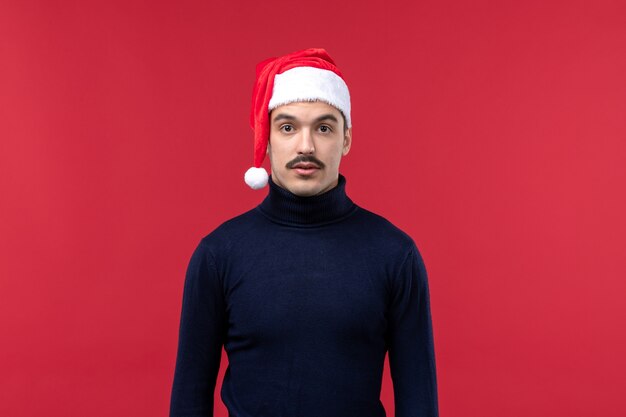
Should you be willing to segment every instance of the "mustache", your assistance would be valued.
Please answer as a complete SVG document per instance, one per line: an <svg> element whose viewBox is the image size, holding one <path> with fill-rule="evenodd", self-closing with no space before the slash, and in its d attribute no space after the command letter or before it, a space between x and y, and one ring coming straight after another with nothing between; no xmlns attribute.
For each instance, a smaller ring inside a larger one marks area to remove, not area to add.
<svg viewBox="0 0 626 417"><path fill-rule="evenodd" d="M314 156L310 155L300 155L290 161L286 164L286 168L291 169L297 164L307 162L316 164L319 168L324 168L325 164Z"/></svg>

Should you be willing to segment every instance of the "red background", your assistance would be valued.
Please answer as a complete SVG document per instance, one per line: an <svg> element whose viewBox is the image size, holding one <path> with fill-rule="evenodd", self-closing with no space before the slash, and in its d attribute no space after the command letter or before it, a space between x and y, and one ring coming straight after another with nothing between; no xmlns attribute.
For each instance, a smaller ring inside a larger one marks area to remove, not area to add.
<svg viewBox="0 0 626 417"><path fill-rule="evenodd" d="M413 236L425 260L430 280L441 415L489 417L624 416L626 379L626 252L626 3L622 1L440 1L291 3L224 1L77 1L1 2L0 17L0 416L167 416L173 374L185 268L197 241L220 223L256 205L266 193L248 190L241 176L252 161L252 133L247 122L255 65L261 59L308 47L325 47L345 74L353 97L354 145L342 165L349 195L359 204L381 214ZM386 373L382 396L390 417L393 407L390 380ZM227 415L220 401L217 416Z"/></svg>

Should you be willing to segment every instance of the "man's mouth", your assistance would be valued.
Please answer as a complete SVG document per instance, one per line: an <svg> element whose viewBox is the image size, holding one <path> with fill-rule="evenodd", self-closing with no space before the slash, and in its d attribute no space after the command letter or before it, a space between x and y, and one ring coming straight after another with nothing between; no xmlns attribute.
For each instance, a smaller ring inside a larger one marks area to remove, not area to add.
<svg viewBox="0 0 626 417"><path fill-rule="evenodd" d="M300 162L295 164L294 164L292 168L297 173L300 175L306 176L311 175L321 168L317 164L310 162Z"/></svg>
<svg viewBox="0 0 626 417"><path fill-rule="evenodd" d="M321 161L312 155L299 155L299 156L290 161L286 164L286 168L290 169L296 172L299 176L304 177L309 177L314 175L320 170L325 168L325 164Z"/></svg>

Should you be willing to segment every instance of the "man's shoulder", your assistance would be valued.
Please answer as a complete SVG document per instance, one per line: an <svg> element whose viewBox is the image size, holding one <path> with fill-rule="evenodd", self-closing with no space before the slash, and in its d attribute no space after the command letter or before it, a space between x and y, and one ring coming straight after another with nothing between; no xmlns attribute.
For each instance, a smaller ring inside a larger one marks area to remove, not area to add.
<svg viewBox="0 0 626 417"><path fill-rule="evenodd" d="M393 245L398 247L398 249L406 249L415 245L413 238L405 231L382 215L359 206L357 221L362 224L363 228L369 236L385 245Z"/></svg>
<svg viewBox="0 0 626 417"><path fill-rule="evenodd" d="M255 223L263 220L261 215L260 217L256 208L253 208L245 212L225 220L211 231L203 235L201 242L210 243L226 239L230 239L248 232L254 227Z"/></svg>

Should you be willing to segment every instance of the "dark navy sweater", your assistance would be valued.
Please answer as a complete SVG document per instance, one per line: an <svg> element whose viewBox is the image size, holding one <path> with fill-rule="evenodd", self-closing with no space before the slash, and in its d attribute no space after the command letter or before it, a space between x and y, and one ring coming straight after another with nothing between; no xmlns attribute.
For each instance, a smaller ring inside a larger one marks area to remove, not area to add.
<svg viewBox="0 0 626 417"><path fill-rule="evenodd" d="M385 219L354 204L345 193L345 178L340 175L338 185L324 194L300 198L270 181L269 194L259 206L224 223L200 241L190 260L185 281L176 365L170 407L170 417L213 416L214 391L223 345L229 362L222 385L221 396L231 417L384 417L385 413L380 397L384 359L388 350L397 417L433 417L438 415L436 372L427 276L422 258L412 239Z"/></svg>

